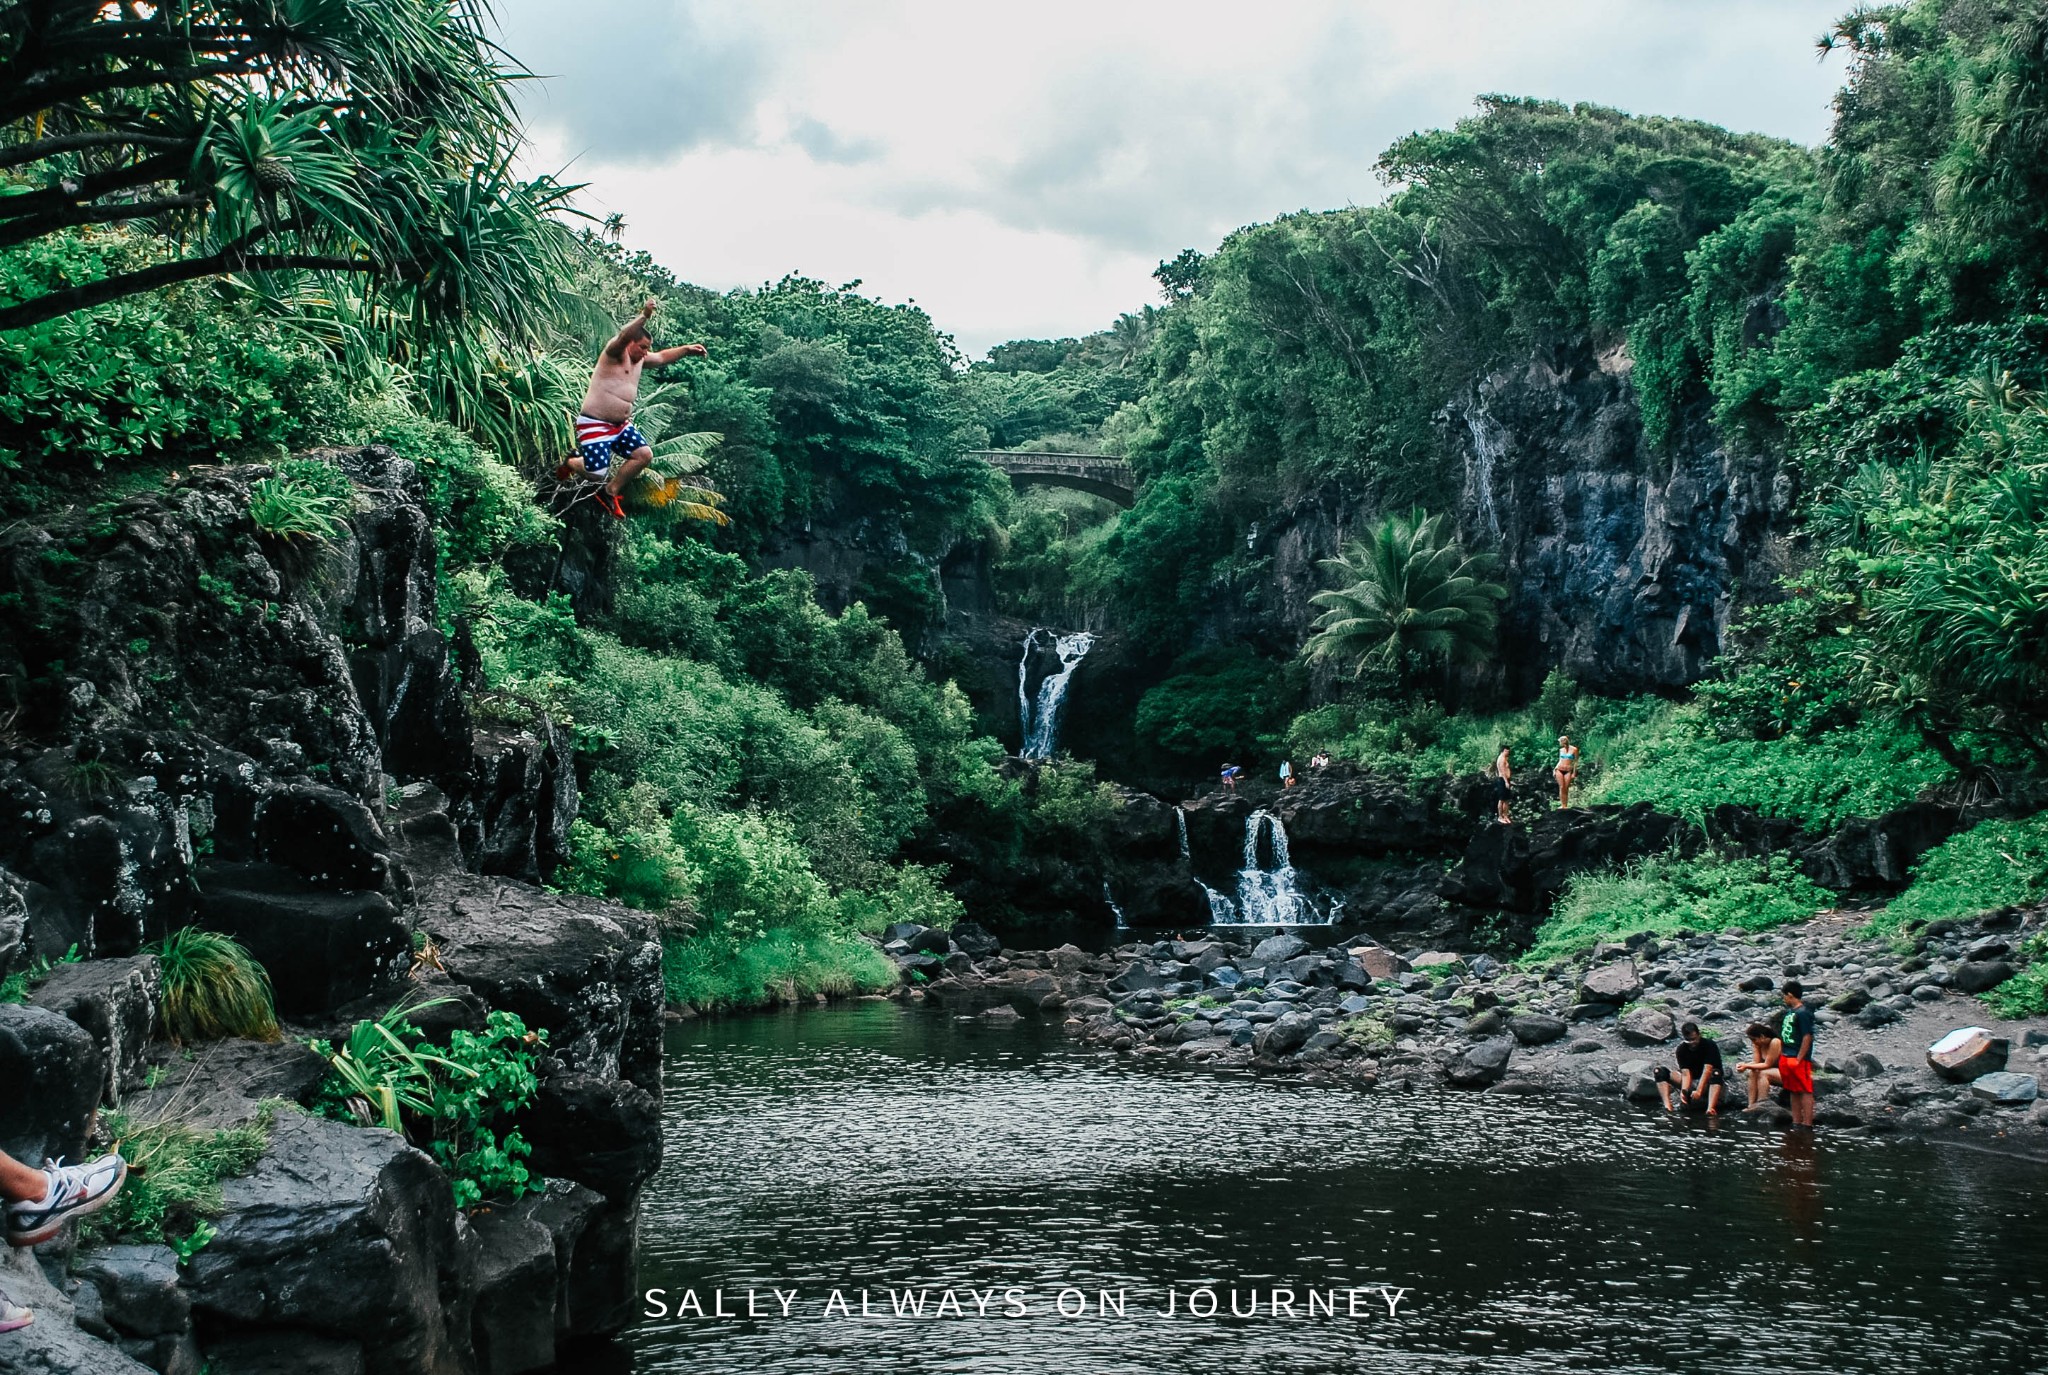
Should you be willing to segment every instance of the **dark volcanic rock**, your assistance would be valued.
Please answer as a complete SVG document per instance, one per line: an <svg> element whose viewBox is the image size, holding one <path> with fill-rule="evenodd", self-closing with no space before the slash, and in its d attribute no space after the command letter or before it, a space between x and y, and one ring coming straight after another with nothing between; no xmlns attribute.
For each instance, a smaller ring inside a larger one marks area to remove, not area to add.
<svg viewBox="0 0 2048 1375"><path fill-rule="evenodd" d="M2015 972L2013 966L2001 959L1967 961L1958 965L1952 972L1952 987L1958 992L1972 994L1983 992L1995 987L2011 978Z"/></svg>
<svg viewBox="0 0 2048 1375"><path fill-rule="evenodd" d="M1460 1087L1483 1087L1497 1082L1504 1076L1516 1044L1512 1037L1501 1036L1460 1047L1445 1063L1445 1072L1450 1081Z"/></svg>
<svg viewBox="0 0 2048 1375"><path fill-rule="evenodd" d="M66 1017L39 1007L0 1004L0 1082L9 1086L7 1110L0 1120L0 1149L21 1161L83 1158L87 1134L109 1075L104 1051L91 1034Z"/></svg>
<svg viewBox="0 0 2048 1375"><path fill-rule="evenodd" d="M1278 1019L1260 1029L1254 1042L1256 1053L1276 1057L1289 1055L1303 1048L1317 1028L1316 1020L1307 1012L1291 1011L1282 1014Z"/></svg>
<svg viewBox="0 0 2048 1375"><path fill-rule="evenodd" d="M530 1165L536 1174L575 1180L618 1197L637 1190L660 1168L663 1144L660 1100L631 1080L576 1073L556 1073L543 1078L535 1103L520 1118L520 1127L534 1150Z"/></svg>
<svg viewBox="0 0 2048 1375"><path fill-rule="evenodd" d="M473 1292L472 1333L479 1375L521 1375L548 1368L555 1363L557 1275L553 1240L548 1228L528 1217L491 1209L472 1218L466 1240Z"/></svg>
<svg viewBox="0 0 2048 1375"><path fill-rule="evenodd" d="M1294 858L1311 862L1320 855L1377 856L1393 852L1435 851L1455 844L1464 836L1469 823L1442 807L1434 796L1420 796L1404 781L1367 774L1310 774L1300 785L1282 792L1267 808L1285 825Z"/></svg>
<svg viewBox="0 0 2048 1375"><path fill-rule="evenodd" d="M1568 1029L1568 1024L1561 1018L1543 1013L1519 1013L1508 1017L1508 1028L1517 1041L1528 1046L1543 1045L1560 1039Z"/></svg>
<svg viewBox="0 0 2048 1375"><path fill-rule="evenodd" d="M1911 867L1928 851L1962 828L1962 809L1946 804L1917 802L1875 818L1853 818L1802 854L1801 864L1808 876L1818 883L1838 891L1889 892L1903 888L1909 880Z"/></svg>
<svg viewBox="0 0 2048 1375"><path fill-rule="evenodd" d="M623 1076L658 1094L662 1001L659 946L646 919L612 902L540 891L512 881L462 874L430 873L420 878L420 923L436 940L448 978L473 989L494 1007L517 1013L530 1028L549 1032L549 1052L572 1070L604 1077Z"/></svg>
<svg viewBox="0 0 2048 1375"><path fill-rule="evenodd" d="M533 883L546 882L570 853L570 832L580 801L573 761L573 749L565 733L550 720L544 719L525 729L479 729L474 736L474 762L468 816L474 819L464 847L476 869Z"/></svg>
<svg viewBox="0 0 2048 1375"><path fill-rule="evenodd" d="M49 973L31 999L31 1004L67 1017L92 1035L105 1057L106 1070L102 1092L102 1103L118 1107L124 1092L141 1087L144 1074L144 1057L154 1033L160 998L161 970L157 957L145 955L113 960L103 960L61 965Z"/></svg>
<svg viewBox="0 0 2048 1375"><path fill-rule="evenodd" d="M169 1247L160 1245L117 1245L86 1252L73 1263L73 1272L97 1287L105 1319L126 1336L149 1337L178 1334L190 1325L191 1302L179 1283L178 1257Z"/></svg>
<svg viewBox="0 0 2048 1375"><path fill-rule="evenodd" d="M1638 998L1643 990L1642 980L1633 960L1624 959L1589 969L1581 978L1577 991L1578 1003L1583 1004L1603 1004L1619 1006Z"/></svg>
<svg viewBox="0 0 2048 1375"><path fill-rule="evenodd" d="M256 824L256 842L260 857L324 888L339 890L381 890L391 867L389 840L367 806L359 799L333 788L303 784L282 788L262 802Z"/></svg>
<svg viewBox="0 0 2048 1375"><path fill-rule="evenodd" d="M335 892L275 864L210 865L201 872L200 924L231 936L244 945L271 976L279 1013L286 1015L319 1015L393 985L411 962L411 928L383 894L373 891Z"/></svg>
<svg viewBox="0 0 2048 1375"><path fill-rule="evenodd" d="M427 1157L393 1134L287 1113L276 1119L270 1149L249 1176L224 1183L225 1208L215 1237L187 1267L186 1283L196 1310L212 1322L237 1327L295 1327L342 1342L361 1342L370 1371L461 1370L469 1341L452 1197L445 1177Z"/></svg>

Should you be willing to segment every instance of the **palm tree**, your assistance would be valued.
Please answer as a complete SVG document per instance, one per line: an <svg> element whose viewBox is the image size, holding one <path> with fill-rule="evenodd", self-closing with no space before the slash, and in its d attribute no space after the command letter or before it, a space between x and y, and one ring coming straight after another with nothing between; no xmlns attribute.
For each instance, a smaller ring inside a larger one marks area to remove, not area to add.
<svg viewBox="0 0 2048 1375"><path fill-rule="evenodd" d="M127 296L201 278L306 272L357 277L376 285L390 318L406 322L423 341L460 322L481 321L513 340L538 335L566 273L570 235L558 217L571 190L548 178L525 180L512 172L520 135L508 93L517 74L502 61L481 6L466 0L297 0L252 5L229 0L159 0L154 5L66 3L7 7L0 23L0 168L23 188L0 198L0 250L87 225L134 224L160 228L144 261L0 302L0 330L24 328Z"/></svg>
<svg viewBox="0 0 2048 1375"><path fill-rule="evenodd" d="M627 504L666 516L726 525L731 521L721 509L723 494L694 480L708 465L710 454L725 438L721 433L697 431L667 436L663 434L689 399L687 385L670 379L655 387L640 403L635 421L649 439L654 460L622 494Z"/></svg>
<svg viewBox="0 0 2048 1375"><path fill-rule="evenodd" d="M1377 663L1404 672L1414 665L1464 662L1481 658L1493 648L1505 586L1489 578L1495 564L1490 555L1466 555L1441 515L1430 516L1418 507L1407 514L1388 514L1365 539L1349 541L1338 557L1321 561L1338 585L1309 599L1322 610L1303 656L1347 665L1354 674Z"/></svg>

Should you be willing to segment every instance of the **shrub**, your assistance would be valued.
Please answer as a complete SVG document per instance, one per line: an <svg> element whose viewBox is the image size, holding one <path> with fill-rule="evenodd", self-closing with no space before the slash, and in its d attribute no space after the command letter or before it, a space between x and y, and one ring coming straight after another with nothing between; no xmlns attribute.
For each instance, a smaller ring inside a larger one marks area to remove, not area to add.
<svg viewBox="0 0 2048 1375"><path fill-rule="evenodd" d="M251 487L249 500L251 519L261 533L287 545L324 545L336 541L344 533L353 498L338 491L329 483L314 476L314 472L339 473L325 465L309 461L281 464L277 475L257 482Z"/></svg>
<svg viewBox="0 0 2048 1375"><path fill-rule="evenodd" d="M1873 935L1897 935L1909 925L1947 917L1966 917L1994 909L2048 899L2048 811L2020 821L1988 820L1932 849L1913 867L1911 885L1874 918L1866 930Z"/></svg>
<svg viewBox="0 0 2048 1375"><path fill-rule="evenodd" d="M248 1173L266 1149L275 1113L282 1104L272 1101L260 1105L255 1120L229 1129L207 1130L168 1120L143 1121L117 1111L103 1123L131 1172L120 1193L82 1224L82 1237L89 1246L118 1240L170 1244L186 1259L212 1235L206 1220L219 1215L224 1206L220 1187L222 1180Z"/></svg>
<svg viewBox="0 0 2048 1375"><path fill-rule="evenodd" d="M483 1033L454 1030L445 1047L431 1046L413 1025L410 1018L429 1003L395 1007L378 1020L357 1022L342 1048L320 1040L309 1044L330 1063L330 1072L315 1098L313 1110L334 1120L395 1130L429 1153L450 1177L457 1208L473 1208L488 1198L516 1199L528 1191L531 1175L523 1162L531 1149L508 1119L531 1103L540 1083L534 1065L546 1033L528 1032L520 1018L506 1011L489 1012Z"/></svg>
<svg viewBox="0 0 2048 1375"><path fill-rule="evenodd" d="M1597 943L1641 932L1760 930L1804 920L1830 905L1829 895L1788 863L1773 866L1754 859L1725 859L1710 855L1689 859L1674 854L1639 860L1623 870L1580 874L1569 880L1550 917L1540 927L1522 961L1533 965L1565 956Z"/></svg>
<svg viewBox="0 0 2048 1375"><path fill-rule="evenodd" d="M175 1043L238 1037L267 1041L280 1039L269 976L242 945L224 934L188 926L147 948L159 958L162 969L162 1012L166 1034Z"/></svg>
<svg viewBox="0 0 2048 1375"><path fill-rule="evenodd" d="M36 987L58 964L78 962L81 958L77 946L73 944L60 959L52 960L46 957L37 957L26 966L11 973L0 979L0 1004L13 1003L25 1003Z"/></svg>

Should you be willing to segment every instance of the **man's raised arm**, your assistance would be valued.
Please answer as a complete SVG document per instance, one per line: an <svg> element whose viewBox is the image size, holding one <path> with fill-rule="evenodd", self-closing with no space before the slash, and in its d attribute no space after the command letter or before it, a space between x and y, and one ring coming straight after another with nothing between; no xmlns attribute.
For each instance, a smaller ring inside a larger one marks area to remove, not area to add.
<svg viewBox="0 0 2048 1375"><path fill-rule="evenodd" d="M670 364L684 357L703 357L709 354L704 344L694 343L651 352L647 356L648 362L659 365Z"/></svg>
<svg viewBox="0 0 2048 1375"><path fill-rule="evenodd" d="M644 339L648 337L647 322L658 306L656 299L649 297L637 315L627 322L606 346L603 351L606 356L616 361L623 360L626 346L635 339Z"/></svg>

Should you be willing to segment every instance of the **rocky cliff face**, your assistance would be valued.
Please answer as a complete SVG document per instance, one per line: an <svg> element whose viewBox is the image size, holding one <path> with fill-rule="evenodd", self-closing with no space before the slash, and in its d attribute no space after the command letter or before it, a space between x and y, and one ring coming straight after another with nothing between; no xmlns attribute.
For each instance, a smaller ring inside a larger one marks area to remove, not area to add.
<svg viewBox="0 0 2048 1375"><path fill-rule="evenodd" d="M1445 450L1459 466L1457 519L1466 546L1498 554L1511 592L1502 625L1500 686L1519 696L1531 694L1549 669L1559 666L1589 688L1615 693L1675 688L1695 681L1722 646L1730 615L1744 596L1764 592L1784 563L1795 487L1793 470L1773 455L1746 452L1715 433L1700 414L1689 416L1664 452L1644 441L1625 352L1563 349L1480 379L1439 418ZM1317 564L1379 513L1340 497L1323 495L1286 510L1253 540L1254 552L1271 557L1261 626L1231 612L1225 634L1267 633L1290 645L1301 642L1314 615L1307 599L1323 585Z"/></svg>
<svg viewBox="0 0 2048 1375"><path fill-rule="evenodd" d="M348 539L321 550L266 536L250 520L249 493L266 468L213 469L110 508L0 533L0 971L75 954L20 1005L0 1005L0 1077L29 1089L0 1101L0 1147L26 1161L87 1152L96 1110L117 1105L140 1120L175 1111L214 1126L247 1120L264 1098L309 1103L326 1069L300 1038L337 1035L402 1000L442 999L421 1021L442 1032L507 1008L549 1037L539 1097L521 1122L546 1190L484 1216L462 1217L435 1162L395 1134L284 1113L255 1172L228 1184L217 1236L189 1266L158 1246L76 1256L63 1236L0 1280L47 1310L14 1342L30 1369L136 1372L354 1370L381 1375L457 1375L537 1369L553 1362L556 1341L618 1331L631 1318L638 1191L658 1163L661 1001L658 941L643 917L612 904L558 896L537 888L563 856L577 799L567 744L546 719L481 729L470 718L436 611L434 539L415 470L386 449L328 454L359 494ZM284 1044L220 1041L179 1056L160 1037L161 971L143 944L193 923L234 935L266 966L288 1034Z"/></svg>

